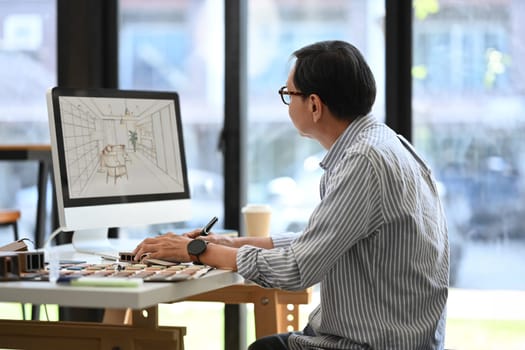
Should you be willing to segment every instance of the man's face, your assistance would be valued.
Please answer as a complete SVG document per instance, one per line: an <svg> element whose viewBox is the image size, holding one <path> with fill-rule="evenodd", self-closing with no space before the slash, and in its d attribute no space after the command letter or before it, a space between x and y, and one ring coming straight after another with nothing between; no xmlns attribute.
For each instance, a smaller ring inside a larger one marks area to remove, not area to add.
<svg viewBox="0 0 525 350"><path fill-rule="evenodd" d="M289 115L295 127L299 132L303 136L310 137L312 129L315 125L312 121L312 117L308 107L308 98L303 96L291 95L291 98L289 106ZM286 85L289 91L298 91L294 84L293 77L296 69L292 69L289 74Z"/></svg>

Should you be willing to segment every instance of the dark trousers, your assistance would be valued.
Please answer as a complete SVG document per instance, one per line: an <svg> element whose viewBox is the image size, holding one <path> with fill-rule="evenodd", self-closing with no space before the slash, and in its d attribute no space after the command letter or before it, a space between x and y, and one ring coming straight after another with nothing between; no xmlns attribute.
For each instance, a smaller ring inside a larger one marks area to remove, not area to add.
<svg viewBox="0 0 525 350"><path fill-rule="evenodd" d="M258 339L249 346L247 350L289 350L288 343L288 339L291 334L303 334L311 336L314 336L315 334L308 324L302 332L293 332L276 334L264 337Z"/></svg>

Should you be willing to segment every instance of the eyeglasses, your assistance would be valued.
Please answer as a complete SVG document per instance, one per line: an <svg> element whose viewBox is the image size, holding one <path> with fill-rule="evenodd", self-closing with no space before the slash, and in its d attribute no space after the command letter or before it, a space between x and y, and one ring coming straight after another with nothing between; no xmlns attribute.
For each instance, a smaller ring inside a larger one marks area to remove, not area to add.
<svg viewBox="0 0 525 350"><path fill-rule="evenodd" d="M285 105L289 105L291 101L291 95L304 96L305 96L305 94L301 92L295 91L288 91L288 87L284 86L280 88L278 92L280 94L282 101Z"/></svg>

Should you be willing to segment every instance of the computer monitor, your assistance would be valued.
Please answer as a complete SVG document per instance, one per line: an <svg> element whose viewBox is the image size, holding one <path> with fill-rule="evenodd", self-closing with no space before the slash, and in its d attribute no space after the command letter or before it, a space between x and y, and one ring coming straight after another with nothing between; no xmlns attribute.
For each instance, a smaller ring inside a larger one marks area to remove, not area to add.
<svg viewBox="0 0 525 350"><path fill-rule="evenodd" d="M132 91L113 89L79 89L55 87L48 91L47 96L53 165L59 221L61 231L74 231L72 242L77 251L104 255L117 250L110 245L107 229L111 227L137 226L185 221L190 218L190 199L178 94L174 92Z"/></svg>

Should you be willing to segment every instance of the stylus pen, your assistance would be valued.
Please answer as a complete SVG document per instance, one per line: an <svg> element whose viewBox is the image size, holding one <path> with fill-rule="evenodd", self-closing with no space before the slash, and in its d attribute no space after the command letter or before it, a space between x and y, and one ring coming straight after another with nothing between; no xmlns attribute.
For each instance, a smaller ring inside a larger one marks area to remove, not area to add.
<svg viewBox="0 0 525 350"><path fill-rule="evenodd" d="M200 233L201 236L207 236L209 233L211 229L218 220L218 218L217 217L213 217L208 223L207 225L203 227Z"/></svg>

